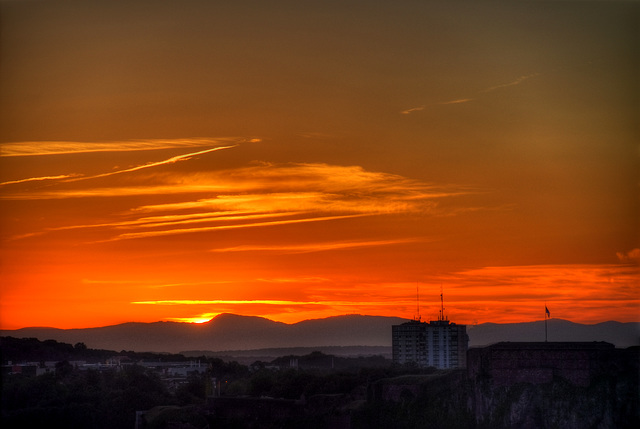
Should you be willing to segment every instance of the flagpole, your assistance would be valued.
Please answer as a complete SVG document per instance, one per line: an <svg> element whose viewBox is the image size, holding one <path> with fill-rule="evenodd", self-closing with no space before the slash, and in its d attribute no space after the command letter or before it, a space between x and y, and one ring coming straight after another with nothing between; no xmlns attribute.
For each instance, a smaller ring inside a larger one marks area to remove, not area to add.
<svg viewBox="0 0 640 429"><path fill-rule="evenodd" d="M545 311L544 315L545 327L545 342L549 341L548 340L547 329L547 320L550 316L550 313L547 306L545 301Z"/></svg>

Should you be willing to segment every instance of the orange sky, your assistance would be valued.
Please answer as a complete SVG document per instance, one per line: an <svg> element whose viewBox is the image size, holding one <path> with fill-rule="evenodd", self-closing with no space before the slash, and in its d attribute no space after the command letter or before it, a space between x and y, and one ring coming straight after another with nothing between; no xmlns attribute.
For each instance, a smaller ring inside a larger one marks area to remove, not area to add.
<svg viewBox="0 0 640 429"><path fill-rule="evenodd" d="M638 119L638 4L625 2L512 2L376 1L276 2L140 1L72 1L20 2L0 0L3 24L0 52L0 328L50 326L64 328L100 326L130 321L205 320L225 311L287 322L352 313L413 318L418 286L422 319L436 319L442 286L448 318L459 323L535 321L544 317L545 302L554 317L589 323L611 320L640 321L640 251L638 181L640 153Z"/></svg>

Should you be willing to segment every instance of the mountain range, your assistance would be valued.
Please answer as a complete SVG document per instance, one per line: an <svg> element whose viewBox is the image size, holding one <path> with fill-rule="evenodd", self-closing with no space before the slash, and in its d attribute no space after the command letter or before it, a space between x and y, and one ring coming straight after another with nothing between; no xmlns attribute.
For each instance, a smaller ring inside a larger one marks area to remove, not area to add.
<svg viewBox="0 0 640 429"><path fill-rule="evenodd" d="M14 330L1 330L0 335L21 338L51 339L62 342L74 344L81 342L90 348L114 350L150 351L176 353L192 350L222 351L231 350L249 350L271 348L346 346L391 346L391 326L409 321L398 317L350 315L308 320L292 324L286 324L259 317L230 314L220 314L206 323L196 324L173 322L140 323L134 322L96 328L68 329L33 327ZM605 341L622 348L640 345L640 322L621 323L612 321L589 325L576 323L560 319L549 319L548 324L548 341ZM502 324L488 323L467 326L470 347L480 346L502 341L545 341L544 321Z"/></svg>

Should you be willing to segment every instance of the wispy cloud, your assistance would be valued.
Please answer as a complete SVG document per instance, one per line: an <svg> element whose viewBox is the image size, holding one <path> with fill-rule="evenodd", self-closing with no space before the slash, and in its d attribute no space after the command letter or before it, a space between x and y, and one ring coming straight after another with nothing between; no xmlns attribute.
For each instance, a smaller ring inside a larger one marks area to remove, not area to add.
<svg viewBox="0 0 640 429"><path fill-rule="evenodd" d="M351 218L365 216L365 214L358 214L354 215L328 216L323 216L299 219L279 220L266 222L250 223L245 223L229 225L212 226L192 228L178 228L163 230L144 232L127 233L118 235L110 239L104 240L102 242L118 241L123 240L145 238L191 233L196 233L245 228L250 228L274 226L302 223L326 221Z"/></svg>
<svg viewBox="0 0 640 429"><path fill-rule="evenodd" d="M358 166L339 166L323 164L259 164L261 165L226 170L192 173L174 172L156 173L129 178L125 185L117 187L69 187L25 192L15 191L1 195L1 199L50 199L96 197L117 197L121 196L205 193L218 193L217 198L142 206L137 209L143 211L157 211L187 209L199 207L224 206L227 210L234 206L258 206L267 201L287 206L287 202L299 206L304 202L317 206L318 197L324 197L320 203L324 206L330 201L346 208L350 201L362 207L363 203L369 202L386 211L405 211L404 205L420 200L449 197L475 192L457 185L438 185L415 181L401 176L385 173L367 171ZM182 155L165 160L121 171L135 171L187 159L199 154L227 148L221 147ZM119 174L115 172L104 175Z"/></svg>
<svg viewBox="0 0 640 429"><path fill-rule="evenodd" d="M277 165L266 164L258 166L181 177L181 185L187 187L201 185L206 183L221 184L231 191L214 198L164 204L140 206L136 210L150 212L170 210L192 210L198 208L213 208L220 210L270 211L307 210L389 213L402 212L426 208L420 204L437 199L463 195L476 192L475 190L453 185L437 185L415 181L401 176L377 172L370 172L356 166L336 166L324 164L295 164Z"/></svg>
<svg viewBox="0 0 640 429"><path fill-rule="evenodd" d="M153 280L133 280L127 279L123 280L121 279L117 280L111 279L82 279L82 283L89 285L113 286L124 285L136 287L143 287L146 289L177 288L182 288L196 286L207 286L233 283L233 280L227 280L205 281L195 282L159 283Z"/></svg>
<svg viewBox="0 0 640 429"><path fill-rule="evenodd" d="M115 187L99 187L89 188L85 187L73 189L63 189L16 191L6 192L0 195L0 199L9 200L53 200L58 199L97 198L111 198L137 196L152 195L165 195L192 194L230 191L221 184L218 185L214 183L186 184L179 186L168 184L155 184L141 185L137 183L131 183L131 185Z"/></svg>
<svg viewBox="0 0 640 429"><path fill-rule="evenodd" d="M362 295L356 300L327 299L329 300L317 299L283 300L275 299L237 300L191 300L187 299L138 301L131 303L135 305L164 306L173 307L172 312L178 317L169 317L164 320L203 323L220 313L229 312L239 314L245 314L260 315L285 322L295 322L299 320L301 314L310 317L325 317L333 315L356 314L382 314L386 313L397 315L398 308L410 307L414 305L413 298L403 298L369 299Z"/></svg>
<svg viewBox="0 0 640 429"><path fill-rule="evenodd" d="M138 228L153 228L195 223L207 223L257 219L300 215L304 212L282 213L272 213L252 214L241 212L222 212L218 213L200 213L184 215L155 216L125 221L121 221L105 223L72 225L59 227L49 228L41 233L79 229L102 228L108 227L117 229Z"/></svg>
<svg viewBox="0 0 640 429"><path fill-rule="evenodd" d="M465 195L474 191L452 186L439 187L388 174L367 172L358 167L339 167L322 164L266 165L219 172L206 176L199 174L191 179L199 182L206 181L219 185L229 183L228 191L234 188L233 193L194 201L143 206L132 209L132 214L142 213L173 212L158 223L154 216L139 218L154 227L167 226L164 230L137 232L117 235L119 240L218 230L281 225L308 222L315 222L382 214L435 211L437 199ZM217 216L224 212L236 213L233 217L221 216L219 220L238 220L239 223L205 226L194 228L176 228L179 224L207 222L213 220L205 211ZM248 222L253 218L268 217L270 212L273 216L296 216L298 219L278 219L267 222ZM184 218L174 217L179 210L201 210L196 215L189 214ZM367 243L333 243L334 248L363 246ZM304 252L320 250L298 248L286 250L290 252ZM181 177L182 186L189 186L190 177ZM368 245L383 245L382 241Z"/></svg>
<svg viewBox="0 0 640 429"><path fill-rule="evenodd" d="M220 142L232 139L179 139L175 140L154 140L101 143L63 142L36 142L6 143L0 146L0 157L59 155L93 152L121 152L142 151L209 146L207 149L174 156L160 161L156 161L132 167L99 174L85 175L77 173L32 177L2 182L0 186L18 184L37 181L55 180L65 182L83 181L107 177L125 173L129 173L160 166L188 160L196 156L236 147L242 142L259 142L261 139L237 139L231 144L220 146ZM24 199L38 199L37 194L33 195L29 192ZM94 192L97 190L91 189L84 192ZM4 199L19 199L10 197ZM74 196L73 191L68 194ZM212 143L217 145L211 148ZM77 196L82 196L81 192Z"/></svg>
<svg viewBox="0 0 640 429"><path fill-rule="evenodd" d="M0 144L0 157L23 156L38 156L101 152L118 152L141 151L210 146L224 144L236 144L244 142L255 142L261 140L253 138L193 138L191 139L155 139L105 142L76 142L54 141L22 142L16 142Z"/></svg>
<svg viewBox="0 0 640 429"><path fill-rule="evenodd" d="M457 99L445 102L439 103L443 105L460 104L465 103L475 100L472 98L465 98L461 99Z"/></svg>
<svg viewBox="0 0 640 429"><path fill-rule="evenodd" d="M593 265L546 265L487 267L459 272L444 276L434 280L445 284L445 293L458 308L470 314L476 313L475 318L490 318L492 307L512 306L515 312L512 321L522 320L526 317L537 318L544 302L555 309L555 316L567 319L580 320L588 313L597 321L612 320L614 316L610 314L607 319L605 309L616 309L616 316L621 320L630 320L637 319L637 311L640 307L639 288L640 274L635 266L607 264Z"/></svg>
<svg viewBox="0 0 640 429"><path fill-rule="evenodd" d="M16 180L4 182L0 183L0 186L6 185L17 184L28 182L38 181L57 180L72 178L78 176L74 174L64 175L49 176L35 177Z"/></svg>
<svg viewBox="0 0 640 429"><path fill-rule="evenodd" d="M521 76L514 80L510 82L489 87L485 89L480 91L480 93L486 93L494 91L499 89L517 85L529 79L540 75L540 73L534 73L530 74Z"/></svg>
<svg viewBox="0 0 640 429"><path fill-rule="evenodd" d="M637 310L640 305L638 297L638 271L633 266L611 265L548 265L484 267L420 279L420 312L425 320L435 320L440 309L440 286L444 284L445 314L458 323L489 322L506 323L542 319L545 301L555 317L594 323L612 319L613 310L617 319L625 321L637 320ZM390 282L383 279L363 282L358 279L331 279L300 276L288 278L254 279L271 283L288 283L304 285L303 291L294 299L282 300L275 296L264 296L259 299L236 299L228 296L223 299L209 299L200 295L200 299L154 299L134 301L138 305L174 306L176 316L187 316L183 321L210 318L221 312L260 314L282 321L299 319L300 314L316 317L352 313L413 317L416 312L416 282Z"/></svg>
<svg viewBox="0 0 640 429"><path fill-rule="evenodd" d="M318 302L308 301L300 301L278 300L157 300L155 301L138 301L132 302L132 304L153 305L204 305L227 304L265 304L280 305L303 304L315 304Z"/></svg>
<svg viewBox="0 0 640 429"><path fill-rule="evenodd" d="M594 264L572 265L530 265L485 267L431 276L419 280L422 316L436 318L440 307L440 289L443 285L446 314L459 323L470 323L474 321L503 323L539 320L543 317L545 301L555 317L594 323L610 320L636 321L640 304L640 271L634 266L618 264ZM321 301L353 301L355 307L361 301L379 302L386 299L398 304L391 314L410 317L415 313L416 305L415 297L416 283L376 281L362 282L354 279L346 284L334 282L305 287L310 299Z"/></svg>
<svg viewBox="0 0 640 429"><path fill-rule="evenodd" d="M120 227L132 227L153 228L189 224L200 223L221 222L236 221L240 220L244 221L248 220L269 218L289 216L297 216L305 214L305 212L271 213L244 213L240 212L233 214L226 212L222 212L207 215L203 213L199 213L192 217L180 215L174 216L157 216L164 221L149 221L157 217L142 218L146 221L140 222L143 220L134 221L136 224L123 225Z"/></svg>
<svg viewBox="0 0 640 429"><path fill-rule="evenodd" d="M259 278L255 281L270 283L299 283L297 284L306 283L322 283L330 281L330 279L322 277L279 277L275 278Z"/></svg>
<svg viewBox="0 0 640 429"><path fill-rule="evenodd" d="M423 105L424 106L421 106L404 110L399 113L407 115L417 111L421 111L425 109L427 107Z"/></svg>
<svg viewBox="0 0 640 429"><path fill-rule="evenodd" d="M384 240L350 241L325 242L317 243L308 243L296 245L243 245L239 246L215 249L211 249L212 252L226 253L227 252L265 252L288 253L307 253L327 251L363 247L384 246L411 243L412 242L423 241L415 238L410 238L406 239Z"/></svg>
<svg viewBox="0 0 640 429"><path fill-rule="evenodd" d="M112 215L109 222L53 226L37 232L32 232L13 238L22 238L55 231L92 228L107 236L92 242L105 242L244 228L257 228L313 222L322 222L366 216L406 213L439 214L449 211L438 208L438 200L468 195L478 190L452 185L438 185L421 182L392 174L367 171L358 166L339 166L323 164L276 164L262 163L234 169L200 172L165 171L161 172L140 172L145 168L178 162L202 154L230 147L229 145L181 155L123 171L138 172L122 181L119 187L85 187L84 182L70 181L61 186L20 192L16 191L3 193L0 198L21 200L82 198L87 197L115 198L140 195L153 196L159 203L136 206ZM344 248L392 244L379 241L325 244L325 250ZM321 251L318 247L279 249L289 252ZM122 229L133 230L123 233ZM227 251L248 251L236 249Z"/></svg>
<svg viewBox="0 0 640 429"><path fill-rule="evenodd" d="M522 83L527 80L540 75L540 73L534 73L530 74L521 76L514 80L509 82L488 87L477 92L477 94L484 94L492 92L500 89L518 85ZM467 97L463 98L454 99L438 103L436 104L440 105L449 105L462 104L470 102L476 100L476 98ZM426 106L425 105L405 110L401 111L400 114L410 114L419 111L425 110Z"/></svg>
<svg viewBox="0 0 640 429"><path fill-rule="evenodd" d="M113 176L113 175L127 173L168 164L172 164L181 161L185 161L190 159L197 155L201 155L212 152L237 147L237 145L232 145L230 146L220 146L200 151L175 156L161 161L153 162L138 166L126 169L90 176L71 179L71 181L85 180Z"/></svg>

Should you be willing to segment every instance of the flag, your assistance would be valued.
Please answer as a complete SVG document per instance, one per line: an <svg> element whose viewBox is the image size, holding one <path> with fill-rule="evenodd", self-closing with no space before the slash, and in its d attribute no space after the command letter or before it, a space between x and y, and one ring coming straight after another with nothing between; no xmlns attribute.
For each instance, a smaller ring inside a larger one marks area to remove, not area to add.
<svg viewBox="0 0 640 429"><path fill-rule="evenodd" d="M545 310L546 316L550 318L550 312L546 305L545 306Z"/></svg>

